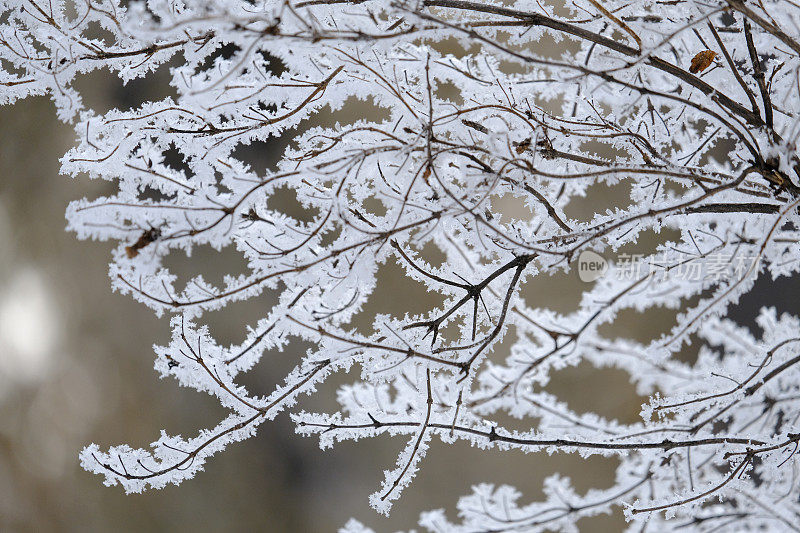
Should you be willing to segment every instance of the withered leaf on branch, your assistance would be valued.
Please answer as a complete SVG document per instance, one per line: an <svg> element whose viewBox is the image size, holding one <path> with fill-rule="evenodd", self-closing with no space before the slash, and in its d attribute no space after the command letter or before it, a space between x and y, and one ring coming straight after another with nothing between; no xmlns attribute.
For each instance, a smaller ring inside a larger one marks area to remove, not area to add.
<svg viewBox="0 0 800 533"><path fill-rule="evenodd" d="M695 55L691 60L690 71L691 73L696 74L704 70L709 67L717 55L716 52L709 50L704 50Z"/></svg>
<svg viewBox="0 0 800 533"><path fill-rule="evenodd" d="M162 233L157 228L151 228L151 229L144 231L137 241L132 245L125 247L126 254L130 259L134 258L138 255L140 250L158 239Z"/></svg>
<svg viewBox="0 0 800 533"><path fill-rule="evenodd" d="M531 138L527 138L522 141L518 143L513 143L516 147L516 152L517 154L521 154L525 152L531 145Z"/></svg>
<svg viewBox="0 0 800 533"><path fill-rule="evenodd" d="M467 126L475 130L485 134L489 132L488 131L486 127L481 124L478 123L467 119L462 119L462 123Z"/></svg>

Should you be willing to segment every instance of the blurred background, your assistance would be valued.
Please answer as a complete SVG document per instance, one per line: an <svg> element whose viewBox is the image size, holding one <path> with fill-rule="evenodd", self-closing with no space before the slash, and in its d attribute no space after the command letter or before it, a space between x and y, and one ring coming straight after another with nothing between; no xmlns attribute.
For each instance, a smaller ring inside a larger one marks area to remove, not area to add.
<svg viewBox="0 0 800 533"><path fill-rule="evenodd" d="M193 435L200 429L214 425L224 414L210 397L158 379L154 371L152 345L169 342L168 319L158 320L148 308L110 291L107 271L112 243L78 241L65 230L64 214L68 201L111 193L109 183L59 176L59 159L74 142L73 128L56 121L52 103L40 97L0 109L0 531L183 531L198 530L333 531L353 516L380 532L414 528L420 511L444 507L453 520L456 500L478 482L514 485L524 493L524 502L539 498L543 478L557 471L572 477L577 491L611 486L616 460L562 455L485 452L460 444L447 448L435 439L418 476L394 508L391 518L383 518L370 509L366 500L383 479L382 469L392 467L406 439L382 438L338 445L332 450L320 451L316 440L296 436L286 413L259 428L257 437L232 446L206 463L206 471L181 486L126 497L119 487L108 488L79 467L77 456L82 446L96 441L102 448L122 443L145 448L164 428L171 434ZM626 421L636 420L642 402L621 372L581 366L560 371L547 388L569 399L571 407ZM93 76L83 81L87 105L101 111L114 107L128 108L146 99L164 97L155 91L166 83L120 85L109 77ZM424 307L429 297L424 287L404 279L394 264L381 269L382 282L362 314ZM246 326L265 314L272 298L268 295L206 316L221 343L242 341ZM761 281L733 315L748 324L762 303L797 312L798 281ZM253 393L269 393L307 348L297 343L281 354L268 354L244 381ZM539 299L555 310L568 311L576 305L584 286L571 276L544 278L525 287L525 294ZM622 317L613 328L626 336L644 339L671 327L674 313L657 311ZM302 397L298 408L335 410L335 386L356 379L355 373L330 379L313 398ZM200 251L192 257L211 281L242 261L239 257ZM620 512L578 523L585 531L618 531L625 526ZM264 165L280 156L282 147L279 143L258 147ZM191 274L190 263L177 261L171 267Z"/></svg>

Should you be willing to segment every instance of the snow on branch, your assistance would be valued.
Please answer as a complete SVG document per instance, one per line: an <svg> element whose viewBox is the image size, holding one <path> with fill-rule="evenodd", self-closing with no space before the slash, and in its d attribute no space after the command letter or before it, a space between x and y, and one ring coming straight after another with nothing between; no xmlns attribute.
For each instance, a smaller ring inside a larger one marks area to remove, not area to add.
<svg viewBox="0 0 800 533"><path fill-rule="evenodd" d="M800 445L800 319L764 307L755 324L736 324L725 316L760 277L794 277L800 267L800 119L800 7L792 1L576 0L558 6L525 0L220 0L80 1L0 0L0 105L39 95L51 97L60 119L75 125L76 143L62 159L62 174L107 180L115 186L111 196L72 202L67 211L68 226L79 238L116 241L110 272L112 288L171 318L172 340L156 350L156 372L215 398L230 412L218 425L187 439L163 433L148 449L91 444L80 453L83 467L131 493L191 479L212 455L247 437L338 371L360 368L360 380L338 390L338 409L291 414L299 434L318 436L321 446L389 434L407 443L369 501L382 514L410 487L434 437L448 445L462 439L481 449L614 456L620 461L612 488L578 494L563 475L548 478L541 502L528 503L516 489L489 479L459 501L456 522L442 510L423 513L419 525L434 531L575 530L578 519L622 509L634 530L796 530L800 519L797 450ZM621 369L647 400L639 422L629 423L569 408L569 399L543 390L555 372L580 363ZM105 70L125 82L168 68L176 96L102 113L86 107L74 82L89 72ZM395 307L369 318L370 328L355 327L355 319L386 278L377 270L389 262L400 266L395 273L424 286L436 302L422 313ZM222 347L202 322L204 314L267 292L277 293L275 305L246 330L239 345ZM236 381L270 350L282 350L299 338L312 346L274 391L249 392ZM203 245L240 253L247 269L210 284L197 261L188 280L169 270L167 258ZM607 333L623 313L673 309L678 318L648 342ZM558 272L581 284L581 301L569 312L558 312L525 288ZM289 141L276 164L255 170L238 149L278 139ZM504 427L505 414L517 418L525 429ZM699 345L696 362L683 356L689 344ZM343 530L367 531L354 519ZM298 205L283 205L288 190ZM523 208L502 207L509 198Z"/></svg>

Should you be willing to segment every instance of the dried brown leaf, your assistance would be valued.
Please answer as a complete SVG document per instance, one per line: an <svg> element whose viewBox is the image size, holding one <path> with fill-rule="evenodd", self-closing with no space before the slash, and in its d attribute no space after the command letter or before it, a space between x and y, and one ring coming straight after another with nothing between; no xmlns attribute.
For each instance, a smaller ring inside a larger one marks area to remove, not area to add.
<svg viewBox="0 0 800 533"><path fill-rule="evenodd" d="M716 52L709 50L704 50L694 56L691 61L690 72L694 74L701 72L710 66L717 54Z"/></svg>

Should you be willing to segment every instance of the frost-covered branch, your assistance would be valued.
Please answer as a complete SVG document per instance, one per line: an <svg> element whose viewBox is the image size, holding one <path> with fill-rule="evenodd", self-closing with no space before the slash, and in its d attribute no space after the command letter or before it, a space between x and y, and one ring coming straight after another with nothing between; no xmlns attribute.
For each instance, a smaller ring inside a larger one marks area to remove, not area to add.
<svg viewBox="0 0 800 533"><path fill-rule="evenodd" d="M116 186L111 196L72 202L66 216L78 238L116 241L110 272L113 288L172 318L172 341L156 350L157 373L216 398L230 413L216 426L188 439L163 435L149 448L87 446L80 456L84 467L132 493L192 478L210 456L247 437L338 371L360 367L361 379L338 390L338 407L323 413L294 412L298 434L319 436L322 446L385 434L407 438L396 464L370 499L375 509L386 514L420 468L434 436L447 444L463 439L482 449L614 456L620 461L613 487L579 495L562 475L547 479L544 501L525 505L512 487L481 484L459 502L459 522L451 522L441 510L422 514L420 525L433 530L573 530L578 519L621 508L635 530L794 530L800 518L796 477L800 411L799 318L763 308L755 324L735 324L725 316L760 276L791 277L800 269L800 119L800 9L794 1L576 0L558 6L533 1L403 0L153 0L145 2L0 0L0 105L43 94L52 97L60 119L75 124L76 144L62 159L63 174L107 180ZM569 408L569 399L543 390L553 374L580 363L623 370L646 401L640 422L626 423ZM126 82L167 68L175 96L102 113L86 107L74 83L87 73L104 69ZM205 314L267 292L277 293L276 302L236 345L222 347L201 322ZM377 271L389 262L431 294L430 308L417 314L388 304L363 327L363 311L386 275ZM273 391L250 392L236 381L270 350L290 349L296 339L312 345ZM200 246L236 251L247 266L216 285L205 280L203 264L186 258L191 279L182 279L166 266ZM579 302L570 312L556 312L535 291L550 276L572 274L594 261ZM678 318L647 342L609 334L623 312L672 309ZM243 148L280 139L288 143L277 161L257 171ZM690 343L700 345L696 361L688 363L684 352ZM520 420L523 430L506 427L507 414Z"/></svg>

